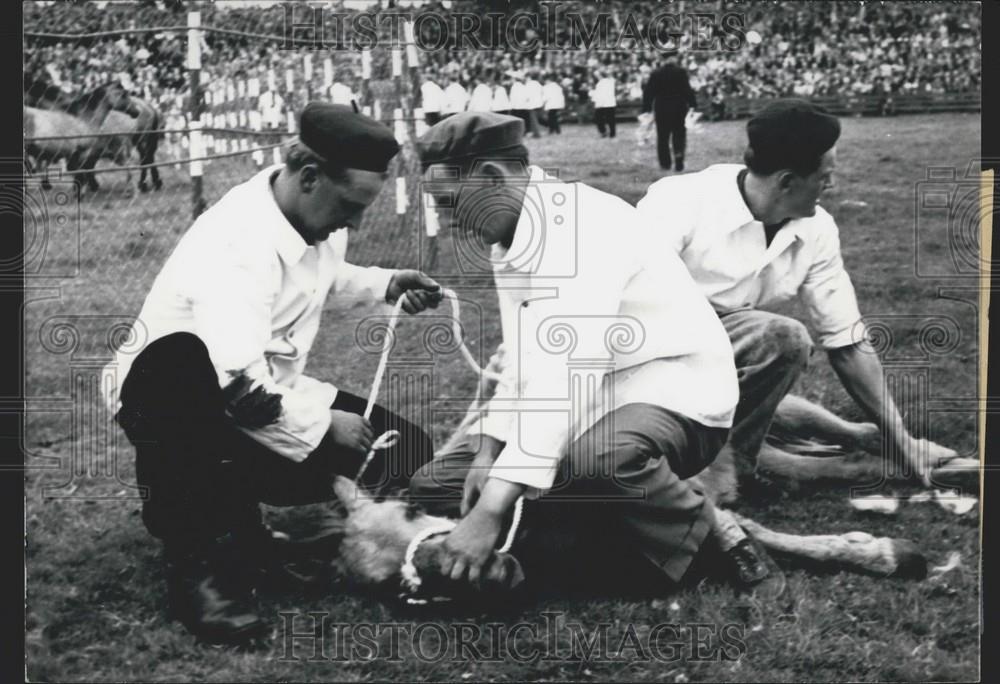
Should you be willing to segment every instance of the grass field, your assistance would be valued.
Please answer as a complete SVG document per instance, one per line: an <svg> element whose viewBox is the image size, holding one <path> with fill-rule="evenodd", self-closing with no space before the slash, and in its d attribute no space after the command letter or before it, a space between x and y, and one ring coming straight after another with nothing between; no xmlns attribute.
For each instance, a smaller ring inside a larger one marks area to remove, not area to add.
<svg viewBox="0 0 1000 684"><path fill-rule="evenodd" d="M166 190L153 196L124 197L114 176L102 178L109 190L80 204L80 243L51 238L41 278L31 281L25 310L26 390L29 406L25 429L26 474L27 674L33 681L186 680L237 681L500 680L771 681L965 681L979 678L979 510L959 518L931 504L905 506L892 518L852 510L847 487L812 488L761 501L743 501L738 509L779 530L816 533L858 530L917 541L932 565L943 564L952 550L961 553L962 565L936 579L911 581L789 567L790 595L778 605L742 606L728 588L709 586L655 599L555 598L497 616L458 613L444 617L401 612L373 597L332 583L328 591L277 590L262 596L262 613L281 625L278 612L324 612L330 624L401 623L402 636L394 648L392 632L349 635L357 650L346 658L336 629L327 629L320 659L307 642L289 651L281 637L253 652L200 646L178 625L165 620L165 591L157 543L143 528L133 492L132 450L95 407L93 373L107 355L108 331L137 313L155 272L190 219L190 189L180 171L166 170ZM980 116L963 114L844 120L836 191L823 202L839 222L844 256L864 312L892 328L893 344L883 359L890 369L926 373L926 383L900 397L900 405L916 430L969 456L976 454L977 291L967 280L915 275L915 249L933 274L955 271L944 222L922 224L916 240L916 198L929 167L955 167L960 180L980 149ZM659 173L653 147L638 148L627 124L616 139L600 139L591 127L567 126L562 136L529 141L533 162L636 202ZM460 417L444 400L466 400L475 382L454 351L429 355L424 334L443 318L429 316L401 321L395 360L408 362L397 372L413 376L412 392L385 390L385 404L425 423L439 446ZM365 339L371 308L331 302L310 361L311 372L361 396L367 394L378 356ZM485 359L499 341L495 298L489 288L456 273L452 242L441 238L439 276L466 297L463 319L470 348ZM689 136L689 170L741 158L743 122L710 123ZM392 247L393 231L377 224L392 213L384 201L352 242L352 261L412 266L413 247ZM860 417L821 354L817 354L797 391L848 417ZM214 201L229 184L249 176L253 165L215 163L206 169L207 195ZM470 624L485 630L469 643L486 657L475 663L455 642L438 658L440 633L430 622L442 624L449 639ZM119 454L113 476L74 477L70 470L105 454ZM610 653L574 654L572 634L597 635L605 628ZM301 530L316 510L271 510L275 526ZM920 331L936 321L950 329L947 341L922 341ZM921 391L929 397L934 411L920 421ZM725 624L734 624L741 647L726 639ZM370 643L378 643L384 657L370 658ZM664 622L678 625L676 632L655 631ZM888 491L906 495L914 489L893 485ZM310 626L305 617L293 623L299 632ZM649 643L650 635L662 637L658 652Z"/></svg>

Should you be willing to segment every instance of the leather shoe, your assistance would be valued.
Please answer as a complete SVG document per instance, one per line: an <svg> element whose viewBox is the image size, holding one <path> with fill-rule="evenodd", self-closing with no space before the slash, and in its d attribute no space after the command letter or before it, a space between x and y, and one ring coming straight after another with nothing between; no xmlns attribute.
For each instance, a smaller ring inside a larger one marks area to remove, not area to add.
<svg viewBox="0 0 1000 684"><path fill-rule="evenodd" d="M729 579L739 593L750 593L763 600L770 601L776 600L784 594L787 584L784 574L763 547L753 537L747 536L722 555L728 560Z"/></svg>
<svg viewBox="0 0 1000 684"><path fill-rule="evenodd" d="M178 620L194 635L210 643L221 644L239 644L264 635L269 629L255 612L250 588L236 579L220 562L212 557L219 549L201 549L197 550L167 550L168 603L170 616Z"/></svg>

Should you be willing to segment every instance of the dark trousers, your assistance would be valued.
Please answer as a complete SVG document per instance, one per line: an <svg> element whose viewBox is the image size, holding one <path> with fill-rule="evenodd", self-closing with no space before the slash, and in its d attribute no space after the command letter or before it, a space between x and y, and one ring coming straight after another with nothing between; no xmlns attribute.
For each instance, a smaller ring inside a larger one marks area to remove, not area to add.
<svg viewBox="0 0 1000 684"><path fill-rule="evenodd" d="M531 134L534 138L540 136L539 130L540 126L537 115L536 110L532 109L512 109L510 113L514 116L521 118L525 125L525 135Z"/></svg>
<svg viewBox="0 0 1000 684"><path fill-rule="evenodd" d="M541 137L540 129L541 131L541 116L540 112L543 111L539 108L527 110L530 121L532 137L536 138Z"/></svg>
<svg viewBox="0 0 1000 684"><path fill-rule="evenodd" d="M616 137L616 107L595 108L595 120L598 131L603 138L606 134L607 129L607 136L611 138Z"/></svg>
<svg viewBox="0 0 1000 684"><path fill-rule="evenodd" d="M441 116L439 112L425 112L425 121L428 126L433 126L441 120Z"/></svg>
<svg viewBox="0 0 1000 684"><path fill-rule="evenodd" d="M724 449L731 451L738 472L743 476L751 475L756 466L758 455L779 404L807 365L812 349L812 343L808 332L801 322L782 315L751 309L744 309L720 314L720 318L731 340L737 371L740 395L734 418L734 424Z"/></svg>
<svg viewBox="0 0 1000 684"><path fill-rule="evenodd" d="M657 150L660 167L666 170L672 168L672 155L680 165L684 161L686 149L686 127L685 122L686 110L679 110L668 109L655 112L655 121L657 132Z"/></svg>
<svg viewBox="0 0 1000 684"><path fill-rule="evenodd" d="M659 406L637 403L624 406L604 416L573 443L561 463L553 488L539 499L526 501L521 533L513 550L527 572L545 583L566 583L575 572L584 584L609 571L623 581L626 574L654 572L662 584L664 575L674 582L680 581L714 523L714 506L686 480L712 463L725 441L728 430L708 427ZM435 514L458 517L463 485L479 447L479 436L470 433L439 454L410 480L409 497ZM608 560L608 568L597 567Z"/></svg>
<svg viewBox="0 0 1000 684"><path fill-rule="evenodd" d="M560 117L561 109L549 109L547 112L547 127L550 134L561 134Z"/></svg>
<svg viewBox="0 0 1000 684"><path fill-rule="evenodd" d="M332 479L339 474L353 479L366 455L337 448L328 435L304 461L298 463L273 452L235 427L225 412L225 400L207 350L200 338L188 333L177 333L155 340L136 359L121 389L122 408L116 418L135 448L138 485L149 488L142 510L144 523L151 534L170 544L196 545L241 528L259 518L259 502L280 506L309 504L332 500ZM433 444L421 429L376 405L370 420L376 435L393 428L401 432L397 445L376 455L365 474L361 484L377 493L388 493L406 486L412 474L432 456ZM366 405L364 399L340 390L331 408L362 414Z"/></svg>

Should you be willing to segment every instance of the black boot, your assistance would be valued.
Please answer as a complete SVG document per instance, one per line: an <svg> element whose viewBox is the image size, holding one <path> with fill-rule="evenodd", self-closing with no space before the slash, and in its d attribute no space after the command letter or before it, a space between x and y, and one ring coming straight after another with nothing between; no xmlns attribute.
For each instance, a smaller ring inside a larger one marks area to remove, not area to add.
<svg viewBox="0 0 1000 684"><path fill-rule="evenodd" d="M239 572L240 554L233 555L230 541L179 547L175 544L168 546L165 553L170 617L178 620L193 634L209 643L222 644L240 644L265 635L269 628L257 615L253 604L252 587Z"/></svg>
<svg viewBox="0 0 1000 684"><path fill-rule="evenodd" d="M767 601L774 601L781 597L786 589L786 580L784 574L764 548L752 537L748 535L732 548L722 554L727 561L727 573L732 584L740 593L750 593L757 597Z"/></svg>
<svg viewBox="0 0 1000 684"><path fill-rule="evenodd" d="M693 586L701 580L707 578L728 583L740 594L751 594L757 598L767 601L778 600L786 591L786 580L784 574L763 547L747 533L747 537L738 542L734 547L726 551L722 551L714 535L710 535L705 541L690 565L683 579L683 584Z"/></svg>

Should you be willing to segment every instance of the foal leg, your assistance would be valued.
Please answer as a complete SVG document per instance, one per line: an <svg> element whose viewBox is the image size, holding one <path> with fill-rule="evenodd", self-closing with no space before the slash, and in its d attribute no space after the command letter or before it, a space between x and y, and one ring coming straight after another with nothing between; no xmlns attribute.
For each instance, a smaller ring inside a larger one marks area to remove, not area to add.
<svg viewBox="0 0 1000 684"><path fill-rule="evenodd" d="M809 401L799 396L787 394L778 405L770 431L771 435L807 439L816 438L825 442L842 446L848 449L859 449L875 455L882 454L882 443L880 429L873 423L857 423L844 420L820 405Z"/></svg>
<svg viewBox="0 0 1000 684"><path fill-rule="evenodd" d="M776 532L736 513L730 514L767 549L793 557L818 563L838 565L862 572L883 576L892 576L922 579L927 573L926 560L914 543L908 540L883 537L876 538L869 534L856 531L838 535L798 535Z"/></svg>

